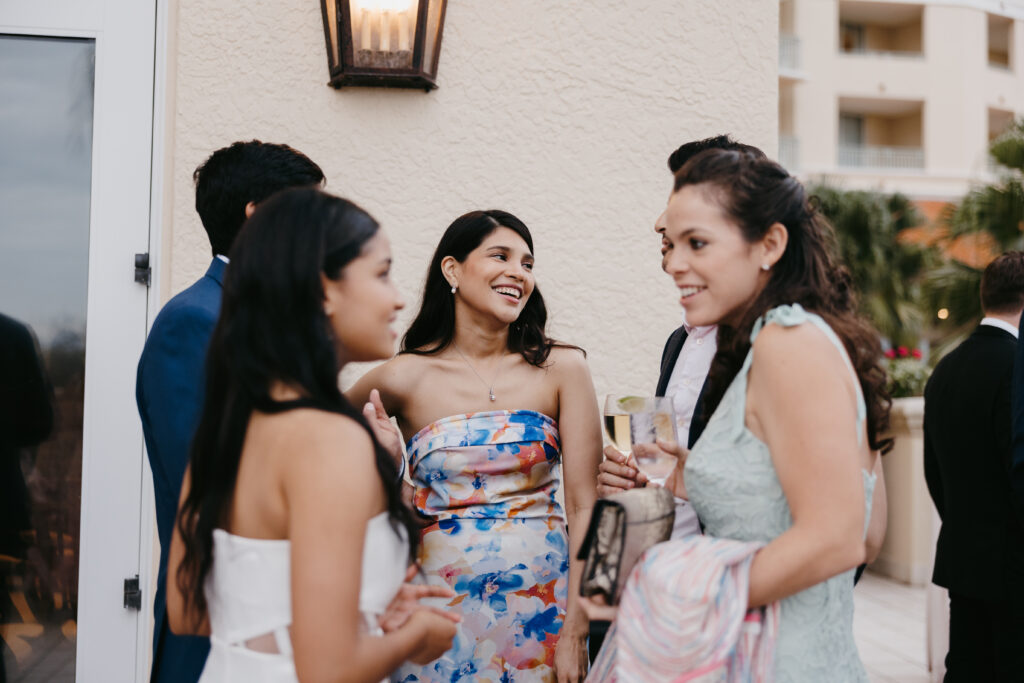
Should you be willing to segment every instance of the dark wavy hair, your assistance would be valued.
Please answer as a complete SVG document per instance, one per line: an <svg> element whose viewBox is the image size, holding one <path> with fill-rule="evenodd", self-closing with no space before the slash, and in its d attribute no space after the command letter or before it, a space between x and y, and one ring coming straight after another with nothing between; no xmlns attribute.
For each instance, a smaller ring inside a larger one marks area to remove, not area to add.
<svg viewBox="0 0 1024 683"><path fill-rule="evenodd" d="M258 204L277 192L292 187L312 187L321 185L325 177L320 167L305 155L287 145L252 140L236 142L212 153L192 174L196 187L195 206L209 239L213 255L228 253L245 219L245 207L250 202Z"/></svg>
<svg viewBox="0 0 1024 683"><path fill-rule="evenodd" d="M499 210L476 210L460 216L445 231L432 257L427 274L420 308L402 340L400 353L430 355L440 352L450 344L454 336L455 324L455 306L449 283L442 274L441 261L449 255L461 262L500 226L512 230L524 240L532 255L534 247L530 231L520 219L510 213ZM538 367L544 365L553 347L580 348L549 339L545 331L547 312L539 288L535 287L516 321L510 325L507 344L508 350L522 355L527 362Z"/></svg>
<svg viewBox="0 0 1024 683"><path fill-rule="evenodd" d="M886 374L881 364L882 355L879 336L875 329L858 315L856 299L849 270L839 261L833 229L806 194L803 185L777 163L742 150L708 150L692 158L676 173L674 192L686 186L706 185L708 193L737 225L748 244L760 240L774 223L784 224L789 235L784 254L771 269L768 284L747 306L735 328L720 324L718 335L719 347L712 365L704 407L705 415L712 413L739 370L751 346L750 335L754 322L774 306L797 303L824 318L842 341L853 365L867 406L867 431L871 448L885 453L892 448L892 439L881 438L888 428L891 400L886 389Z"/></svg>
<svg viewBox="0 0 1024 683"><path fill-rule="evenodd" d="M287 189L264 202L246 223L233 246L225 276L221 311L208 350L204 405L190 453L191 487L178 515L178 527L186 549L176 579L187 604L199 615L207 611L203 585L212 565L213 530L224 523L235 488L248 422L253 411L280 412L298 404L342 414L359 423L372 438L377 469L386 492L386 502L393 526L406 528L413 559L418 536L410 513L401 500L397 465L375 438L363 415L344 398L338 387L339 362L323 306L324 294L320 274L334 281L344 276L344 268L361 254L365 245L378 231L378 224L371 216L351 202L311 188ZM301 401L278 403L270 395L271 386L279 382L299 390ZM338 444L338 457L344 457L345 444Z"/></svg>

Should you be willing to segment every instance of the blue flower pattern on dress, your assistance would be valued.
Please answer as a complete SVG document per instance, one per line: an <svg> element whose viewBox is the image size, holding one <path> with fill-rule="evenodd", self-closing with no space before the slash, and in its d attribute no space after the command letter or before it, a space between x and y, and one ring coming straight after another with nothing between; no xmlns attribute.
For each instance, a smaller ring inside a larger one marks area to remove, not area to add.
<svg viewBox="0 0 1024 683"><path fill-rule="evenodd" d="M419 512L436 520L423 531L420 562L428 583L448 586L456 592L456 598L435 603L462 615L452 649L429 666L404 665L392 679L402 683L476 681L485 683L554 682L553 658L568 596L568 542L563 513L555 495L559 486L560 444L556 422L538 412L524 410L487 412L449 417L428 425L408 442L409 472L415 487L415 503Z"/></svg>

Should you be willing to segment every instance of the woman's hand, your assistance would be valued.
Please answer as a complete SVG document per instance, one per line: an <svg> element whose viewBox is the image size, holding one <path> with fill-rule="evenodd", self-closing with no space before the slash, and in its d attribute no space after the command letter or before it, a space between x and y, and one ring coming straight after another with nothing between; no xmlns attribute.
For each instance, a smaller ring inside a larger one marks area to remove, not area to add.
<svg viewBox="0 0 1024 683"><path fill-rule="evenodd" d="M613 494L634 488L646 486L648 482L646 475L639 471L627 455L612 446L606 446L604 450L604 460L599 464L598 483L597 490L598 496L603 498Z"/></svg>
<svg viewBox="0 0 1024 683"><path fill-rule="evenodd" d="M579 596L578 601L590 621L613 621L617 615L618 607L608 605L604 596L599 594L588 597Z"/></svg>
<svg viewBox="0 0 1024 683"><path fill-rule="evenodd" d="M409 660L419 665L425 665L435 660L451 648L456 631L455 625L451 619L428 610L422 609L412 613L407 622L409 626L415 629L421 634L416 649L411 653Z"/></svg>
<svg viewBox="0 0 1024 683"><path fill-rule="evenodd" d="M555 672L558 683L582 683L586 676L589 664L589 658L587 647L586 635L576 636L564 633L560 636L555 650L554 665Z"/></svg>
<svg viewBox="0 0 1024 683"><path fill-rule="evenodd" d="M659 439L655 444L634 444L634 452L644 454L655 454L659 452L670 455L676 458L676 463L663 485L676 497L688 501L684 478L684 469L686 460L689 454L689 450L680 446L678 442Z"/></svg>
<svg viewBox="0 0 1024 683"><path fill-rule="evenodd" d="M417 573L417 569L414 564L408 570L403 584L398 593L388 606L384 614L378 618L378 623L385 633L393 632L402 627L417 610L426 610L448 619L454 623L459 623L462 619L456 614L440 608L421 604L420 599L434 597L450 598L455 596L455 592L446 586L424 585L411 583Z"/></svg>
<svg viewBox="0 0 1024 683"><path fill-rule="evenodd" d="M363 406L362 413L369 424L378 441L392 456L401 471L401 463L403 456L401 434L392 422L384 407L377 388L370 391L368 402Z"/></svg>

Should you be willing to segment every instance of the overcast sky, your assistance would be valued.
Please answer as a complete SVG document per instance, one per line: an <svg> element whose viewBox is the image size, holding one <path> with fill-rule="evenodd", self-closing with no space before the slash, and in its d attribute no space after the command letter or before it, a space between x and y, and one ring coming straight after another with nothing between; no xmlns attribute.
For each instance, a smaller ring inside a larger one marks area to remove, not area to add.
<svg viewBox="0 0 1024 683"><path fill-rule="evenodd" d="M0 311L31 326L45 347L58 330L71 328L84 334L87 284L94 72L94 41L24 37L0 36Z"/></svg>

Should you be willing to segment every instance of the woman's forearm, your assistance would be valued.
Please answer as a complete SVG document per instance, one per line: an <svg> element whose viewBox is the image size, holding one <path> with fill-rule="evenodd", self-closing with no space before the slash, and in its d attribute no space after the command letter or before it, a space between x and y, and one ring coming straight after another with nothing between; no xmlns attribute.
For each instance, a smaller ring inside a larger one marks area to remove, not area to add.
<svg viewBox="0 0 1024 683"><path fill-rule="evenodd" d="M811 528L807 529L795 525L756 553L750 569L750 582L747 607L759 607L790 596L855 567L864 561L864 544L859 532L852 529L837 533L824 529Z"/></svg>
<svg viewBox="0 0 1024 683"><path fill-rule="evenodd" d="M567 515L568 519L569 551L568 598L565 621L561 633L575 637L585 637L588 633L589 622L578 601L579 592L583 567L583 561L576 559L588 523L592 507L571 509Z"/></svg>

